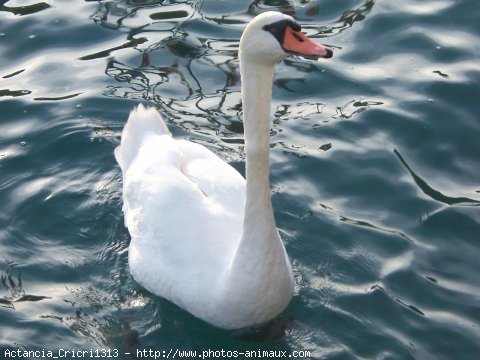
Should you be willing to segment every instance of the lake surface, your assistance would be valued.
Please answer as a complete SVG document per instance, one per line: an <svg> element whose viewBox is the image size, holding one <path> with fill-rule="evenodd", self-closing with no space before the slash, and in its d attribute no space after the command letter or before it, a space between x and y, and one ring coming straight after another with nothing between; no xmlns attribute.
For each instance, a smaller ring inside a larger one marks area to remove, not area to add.
<svg viewBox="0 0 480 360"><path fill-rule="evenodd" d="M19 0L0 2L0 356L6 359L6 351L75 349L88 351L86 358L101 354L124 359L142 358L149 351L172 358L175 351L198 351L196 359L205 351L243 352L272 351L299 359L477 359L480 352L480 37L479 0L379 0L141 1ZM129 235L122 222L121 173L112 155L131 107L141 102L158 107L176 136L201 143L242 171L244 159L237 46L244 26L252 17L269 9L294 14L306 33L335 51L333 59L317 61L290 58L277 65L272 100L271 173L272 195L277 223L294 267L296 286L294 297L282 316L267 326L243 331L222 331L202 322L172 304L145 291L130 277L127 263Z"/></svg>

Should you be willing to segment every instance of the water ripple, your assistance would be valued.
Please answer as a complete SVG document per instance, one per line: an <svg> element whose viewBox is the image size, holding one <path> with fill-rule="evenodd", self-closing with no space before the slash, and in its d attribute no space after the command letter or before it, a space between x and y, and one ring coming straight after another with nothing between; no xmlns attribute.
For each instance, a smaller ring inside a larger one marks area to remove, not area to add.
<svg viewBox="0 0 480 360"><path fill-rule="evenodd" d="M435 0L391 2L367 0L323 1L114 0L110 1L18 2L3 2L0 8L0 197L5 209L0 216L0 321L5 329L0 334L0 348L55 348L60 343L75 348L161 349L166 348L216 349L309 350L314 358L408 358L429 359L474 358L479 352L478 296L478 236L480 232L478 164L480 49L476 1ZM291 57L278 65L273 87L271 142L271 182L276 219L295 269L296 293L282 320L267 329L254 329L252 333L224 332L206 325L170 303L145 292L129 275L127 257L129 235L123 225L121 209L121 175L112 155L129 110L140 101L158 107L175 135L203 144L244 172L242 108L237 54L241 31L252 17L267 10L279 10L295 15L306 33L334 50L333 61L313 62Z"/></svg>

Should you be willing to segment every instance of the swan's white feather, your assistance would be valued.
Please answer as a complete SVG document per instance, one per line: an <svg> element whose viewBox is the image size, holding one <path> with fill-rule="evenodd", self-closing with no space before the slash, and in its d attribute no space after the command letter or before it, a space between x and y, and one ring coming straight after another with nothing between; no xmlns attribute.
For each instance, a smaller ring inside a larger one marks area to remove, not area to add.
<svg viewBox="0 0 480 360"><path fill-rule="evenodd" d="M123 209L126 224L131 235L131 243L129 249L129 265L131 273L140 284L153 293L168 299L194 313L210 308L215 301L212 297L213 286L218 282L219 275L225 271L237 246L242 231L245 190L245 180L237 171L205 147L188 141L173 139L164 122L155 110L139 106L130 116L122 134L121 145L114 151L124 173Z"/></svg>
<svg viewBox="0 0 480 360"><path fill-rule="evenodd" d="M132 110L129 118L134 119L136 121L127 122L122 132L122 140L121 145L115 149L115 157L124 174L131 162L136 156L141 144L144 140L146 135L150 133L157 134L171 134L168 128L158 112L153 108L146 108L140 104L137 108Z"/></svg>

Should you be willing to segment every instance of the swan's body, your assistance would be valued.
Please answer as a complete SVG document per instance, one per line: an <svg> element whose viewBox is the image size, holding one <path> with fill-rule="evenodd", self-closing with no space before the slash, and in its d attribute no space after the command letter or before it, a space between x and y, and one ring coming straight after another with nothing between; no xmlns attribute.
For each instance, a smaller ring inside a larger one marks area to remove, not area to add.
<svg viewBox="0 0 480 360"><path fill-rule="evenodd" d="M203 146L183 140L174 140L157 111L140 106L131 113L123 131L121 143L114 153L124 176L123 192L125 221L131 235L129 251L129 266L133 277L150 292L168 299L200 318L219 327L230 329L239 328L268 321L281 312L288 304L293 293L294 283L290 263L275 224L269 189L269 154L270 104L274 64L287 56L286 51L317 57L331 57L331 51L310 41L303 34L297 49L281 41L295 31L299 33L299 27L291 17L270 11L255 18L246 29L240 42L240 55L245 134L246 180L234 169ZM308 50L303 38L308 40Z"/></svg>

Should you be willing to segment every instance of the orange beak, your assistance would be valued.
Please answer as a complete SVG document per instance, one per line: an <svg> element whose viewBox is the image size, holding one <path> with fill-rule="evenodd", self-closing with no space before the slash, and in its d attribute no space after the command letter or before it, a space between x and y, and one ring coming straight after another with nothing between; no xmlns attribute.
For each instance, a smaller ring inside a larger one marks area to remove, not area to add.
<svg viewBox="0 0 480 360"><path fill-rule="evenodd" d="M329 49L322 45L316 43L299 31L294 31L291 27L287 26L285 30L285 34L283 44L283 49L288 52L293 54L302 56L304 57L317 59L320 58L331 58L333 54L332 50Z"/></svg>

